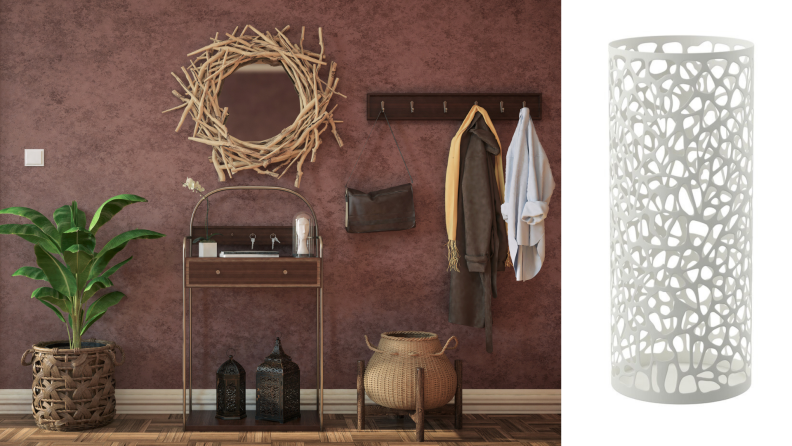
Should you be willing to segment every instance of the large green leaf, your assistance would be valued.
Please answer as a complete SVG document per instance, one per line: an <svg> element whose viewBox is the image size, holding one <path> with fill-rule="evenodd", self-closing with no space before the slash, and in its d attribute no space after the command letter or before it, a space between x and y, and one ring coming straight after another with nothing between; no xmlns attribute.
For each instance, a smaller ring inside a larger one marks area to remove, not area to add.
<svg viewBox="0 0 792 446"><path fill-rule="evenodd" d="M131 256L125 260L120 262L109 269L100 276L96 277L86 284L82 301L85 302L98 291L104 288L108 288L113 286L113 282L108 278L112 275L122 266L131 260L133 256Z"/></svg>
<svg viewBox="0 0 792 446"><path fill-rule="evenodd" d="M69 297L64 295L58 291L53 288L49 287L41 287L33 291L31 298L49 297L66 301L68 301Z"/></svg>
<svg viewBox="0 0 792 446"><path fill-rule="evenodd" d="M24 266L26 267L21 267L11 275L14 276L22 276L27 277L34 280L40 280L47 281L48 279L46 275L40 268Z"/></svg>
<svg viewBox="0 0 792 446"><path fill-rule="evenodd" d="M78 226L74 226L62 232L65 234L69 234L82 233L88 236L93 236L93 235L90 231L85 228L83 228Z"/></svg>
<svg viewBox="0 0 792 446"><path fill-rule="evenodd" d="M50 303L42 299L38 299L39 301L48 307L53 311L55 312L58 317L62 322L66 323L66 321L63 316L57 308Z"/></svg>
<svg viewBox="0 0 792 446"><path fill-rule="evenodd" d="M82 299L82 303L84 303L90 299L95 293L102 289L111 287L115 284L108 278L104 276L100 276L91 280L86 286L83 295Z"/></svg>
<svg viewBox="0 0 792 446"><path fill-rule="evenodd" d="M88 279L89 269L90 264L94 257L94 252L96 241L94 235L86 229L76 226L63 231L61 244L63 258L69 268L76 277L78 289L83 289L85 283Z"/></svg>
<svg viewBox="0 0 792 446"><path fill-rule="evenodd" d="M96 277L102 274L104 270L115 255L119 252L124 249L128 242L135 239L154 239L164 237L164 235L153 231L143 230L132 230L121 234L110 240L95 257L90 269L88 277Z"/></svg>
<svg viewBox="0 0 792 446"><path fill-rule="evenodd" d="M36 226L32 224L5 224L0 226L0 234L16 235L30 242L41 246L46 250L52 253L59 253L60 251L56 243L40 229Z"/></svg>
<svg viewBox="0 0 792 446"><path fill-rule="evenodd" d="M78 209L76 201L73 201L70 208L71 214L71 219L72 227L77 226L81 228L86 228L86 216L85 212Z"/></svg>
<svg viewBox="0 0 792 446"><path fill-rule="evenodd" d="M94 215L89 227L90 231L94 234L106 223L112 219L115 215L128 205L138 202L148 202L145 198L139 196L128 194L122 194L109 199L99 207Z"/></svg>
<svg viewBox="0 0 792 446"><path fill-rule="evenodd" d="M105 313L108 308L120 302L125 295L119 291L114 291L100 297L93 302L88 309L85 315L86 322L83 327L82 332L83 332L99 318Z"/></svg>
<svg viewBox="0 0 792 446"><path fill-rule="evenodd" d="M103 275L103 276L108 278L117 271L122 266L128 262L134 257L130 255L130 257L118 263L106 271Z"/></svg>
<svg viewBox="0 0 792 446"><path fill-rule="evenodd" d="M92 256L94 252L93 250L94 246L93 247L94 243L87 244L81 243L75 243L65 250L65 252L70 253L74 253L83 252L91 255Z"/></svg>
<svg viewBox="0 0 792 446"><path fill-rule="evenodd" d="M115 255L119 252L124 249L127 243L123 243L113 249L101 252L96 254L92 263L91 264L88 276L94 278L102 275L105 269Z"/></svg>
<svg viewBox="0 0 792 446"><path fill-rule="evenodd" d="M95 315L106 311L110 307L120 302L123 297L125 297L124 293L117 291L113 291L97 298L89 307L86 313L86 320L88 320Z"/></svg>
<svg viewBox="0 0 792 446"><path fill-rule="evenodd" d="M95 322L105 314L105 311L94 316L90 319L85 321L80 334L81 336L86 332L88 328L94 324L94 322Z"/></svg>
<svg viewBox="0 0 792 446"><path fill-rule="evenodd" d="M70 303L67 297L63 295L56 290L49 287L42 287L33 291L31 297L51 304L68 313Z"/></svg>
<svg viewBox="0 0 792 446"><path fill-rule="evenodd" d="M37 227L55 242L58 243L60 239L60 234L55 226L42 214L36 210L24 207L10 207L0 211L0 214L7 214L14 215L26 218L32 222Z"/></svg>
<svg viewBox="0 0 792 446"><path fill-rule="evenodd" d="M149 230L135 229L120 234L109 241L98 254L100 256L107 252L127 243L132 240L137 239L154 239L163 237L166 235Z"/></svg>
<svg viewBox="0 0 792 446"><path fill-rule="evenodd" d="M103 280L104 279L109 280L109 277L117 271L122 266L128 262L134 257L131 256L125 260L120 262L109 269L99 276L94 278L86 284L86 291L90 287L95 283ZM112 286L112 282L110 285L105 285L108 287Z"/></svg>
<svg viewBox="0 0 792 446"><path fill-rule="evenodd" d="M70 247L76 244L81 244L86 246L88 252L93 253L96 242L94 235L86 229L75 226L66 230L62 234L62 240L61 247L63 251L74 252L78 252L75 250L69 250Z"/></svg>
<svg viewBox="0 0 792 446"><path fill-rule="evenodd" d="M35 245L34 250L38 265L46 275L52 287L61 293L69 297L77 295L77 287L75 275L65 266L53 256L38 245Z"/></svg>
<svg viewBox="0 0 792 446"><path fill-rule="evenodd" d="M71 209L70 205L65 205L55 210L53 215L55 223L59 232L62 233L66 230L72 227L71 218Z"/></svg>

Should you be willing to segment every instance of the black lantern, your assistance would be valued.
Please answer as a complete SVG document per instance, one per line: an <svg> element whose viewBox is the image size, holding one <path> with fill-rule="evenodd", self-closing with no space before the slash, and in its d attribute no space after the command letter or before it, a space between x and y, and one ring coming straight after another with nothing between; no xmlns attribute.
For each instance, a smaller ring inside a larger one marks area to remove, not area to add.
<svg viewBox="0 0 792 446"><path fill-rule="evenodd" d="M243 367L229 355L229 359L221 365L216 374L217 401L216 418L226 420L236 420L246 418L245 385L245 371Z"/></svg>
<svg viewBox="0 0 792 446"><path fill-rule="evenodd" d="M283 350L280 343L280 339L276 337L276 343L272 352L257 369L256 376L256 419L274 421L282 423L300 416L300 373L299 368Z"/></svg>

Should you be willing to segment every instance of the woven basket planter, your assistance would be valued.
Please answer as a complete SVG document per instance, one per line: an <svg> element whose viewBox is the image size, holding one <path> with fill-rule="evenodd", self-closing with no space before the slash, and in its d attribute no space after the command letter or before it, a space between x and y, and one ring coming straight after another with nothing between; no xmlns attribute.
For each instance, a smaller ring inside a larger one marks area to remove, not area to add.
<svg viewBox="0 0 792 446"><path fill-rule="evenodd" d="M32 365L34 381L32 386L33 396L32 410L37 424L42 429L57 431L77 431L105 426L114 420L115 412L115 390L114 367L123 363L123 351L115 343L98 340L82 342L83 348L70 350L68 341L59 341L39 343L26 351L22 358L22 366ZM118 349L122 356L118 362L113 349ZM33 354L31 362L25 362L29 353Z"/></svg>
<svg viewBox="0 0 792 446"><path fill-rule="evenodd" d="M397 331L382 333L378 348L373 347L366 338L367 345L374 353L366 369L364 378L366 393L378 405L393 409L412 410L416 409L415 386L415 370L419 367L424 369L424 409L428 410L440 407L448 403L455 395L457 382L456 371L444 353L448 349L455 349L459 343L453 335L442 347L436 334L416 331ZM448 346L453 339L456 344L452 347Z"/></svg>

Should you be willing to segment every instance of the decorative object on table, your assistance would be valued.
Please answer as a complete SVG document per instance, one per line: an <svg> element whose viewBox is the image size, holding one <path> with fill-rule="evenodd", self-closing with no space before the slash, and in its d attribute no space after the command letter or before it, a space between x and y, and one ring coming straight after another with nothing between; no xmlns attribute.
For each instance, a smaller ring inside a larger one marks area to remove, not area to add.
<svg viewBox="0 0 792 446"><path fill-rule="evenodd" d="M544 223L549 210L549 205L555 186L549 162L537 135L528 107L520 110L520 119L506 155L504 201L501 207L502 215L506 223L509 251L517 280L526 281L536 276L541 268L545 256Z"/></svg>
<svg viewBox="0 0 792 446"><path fill-rule="evenodd" d="M270 235L271 240L274 237L272 241L273 251L262 251L254 250L256 238L257 237L255 233L251 233L249 237L251 241L251 251L225 251L220 253L220 258L273 258L280 257L279 252L274 250L274 244L277 237L274 233Z"/></svg>
<svg viewBox="0 0 792 446"><path fill-rule="evenodd" d="M176 130L181 130L188 113L196 123L190 139L212 147L211 159L220 181L225 181L225 172L231 177L239 171L252 169L258 173L280 178L296 163L295 187L299 187L303 173L302 166L309 154L314 163L322 134L329 126L340 148L343 144L337 132L333 112L336 108L328 109L331 98L335 94L345 97L336 90L339 80L336 76L336 62L331 62L326 83L318 76L322 65L326 65L321 27L319 30L319 54L308 50L303 47L305 31L303 26L299 43L292 43L284 34L291 28L287 25L282 31L276 29L276 35L261 32L248 24L237 36L237 28L224 40L214 38L210 44L187 55L201 54L186 69L182 67L187 83L183 82L180 77L172 73L186 94L173 93L183 104L164 112L184 108ZM257 62L282 66L291 78L299 97L301 111L292 125L286 128L278 135L262 141L242 141L229 134L225 124L229 113L227 107L220 109L217 98L224 79L241 66Z"/></svg>
<svg viewBox="0 0 792 446"><path fill-rule="evenodd" d="M212 240L204 240L199 243L199 257L217 257L217 243Z"/></svg>
<svg viewBox="0 0 792 446"><path fill-rule="evenodd" d="M348 233L363 233L392 231L410 229L415 227L415 212L412 187L413 179L386 115L383 105L367 138L346 181L346 211L345 228ZM348 187L349 180L352 176L376 124L380 115L384 116L410 179L410 183L367 193L362 192Z"/></svg>
<svg viewBox="0 0 792 446"><path fill-rule="evenodd" d="M246 374L243 366L233 359L233 355L229 355L227 360L220 366L216 373L216 418L226 420L238 420L246 417L246 401L245 397L246 389Z"/></svg>
<svg viewBox="0 0 792 446"><path fill-rule="evenodd" d="M275 249L275 245L276 243L280 243L280 241L277 236L277 234L273 232L273 233L270 234L271 246L271 251L276 252Z"/></svg>
<svg viewBox="0 0 792 446"><path fill-rule="evenodd" d="M256 374L256 420L276 421L282 423L300 416L300 371L298 365L292 361L290 356L286 354L281 345L279 336L272 352L258 367Z"/></svg>
<svg viewBox="0 0 792 446"><path fill-rule="evenodd" d="M196 181L188 177L183 186L205 198L206 204L205 237L200 237L194 238L192 242L193 244L198 243L199 249L199 257L217 257L217 242L212 239L214 236L223 234L209 233L209 208L210 204L209 199L205 197L202 193L205 189Z"/></svg>
<svg viewBox="0 0 792 446"><path fill-rule="evenodd" d="M713 402L737 396L751 386L752 264L752 226L753 80L754 46L746 40L716 37L666 36L624 39L609 44L611 205L611 315L612 387L621 394L644 401L679 404Z"/></svg>
<svg viewBox="0 0 792 446"><path fill-rule="evenodd" d="M279 252L275 251L224 251L220 253L219 257L224 258L276 258L280 257Z"/></svg>
<svg viewBox="0 0 792 446"><path fill-rule="evenodd" d="M41 343L26 351L22 359L22 365L33 365L33 412L37 426L48 430L69 431L100 427L111 422L115 414L114 365L119 365L124 361L116 361L113 351L117 345L103 341L82 341L83 335L110 307L119 303L125 295L120 291L114 291L95 297L100 290L114 286L110 277L132 258L130 257L108 268L109 262L133 239L158 239L164 235L153 231L138 229L121 233L107 242L101 250L96 251L96 235L98 230L126 206L147 200L135 195L118 195L104 202L98 209L88 225L85 211L79 210L76 201L54 210L54 225L42 213L26 207L12 207L0 210L0 214L11 214L29 219L32 224L0 224L0 234L17 235L32 243L38 267L21 266L13 275L48 282L48 286L37 288L31 295L52 310L66 326L68 340ZM34 354L31 362L24 361L29 352ZM84 387L85 382L93 382L92 386Z"/></svg>
<svg viewBox="0 0 792 446"><path fill-rule="evenodd" d="M365 337L368 347L375 352L367 369L364 361L358 361L357 398L357 430L365 429L365 415L378 415L387 414L408 415L415 421L417 441L422 442L424 438L424 415L454 413L454 429L462 429L462 360L456 360L453 368L444 353L448 349L455 349L458 345L456 338L452 336L441 350L437 334L424 332L387 332L382 334L378 348L374 348ZM377 405L365 405L366 393ZM455 400L454 405L446 405L454 396ZM453 347L448 347L452 339L456 342Z"/></svg>
<svg viewBox="0 0 792 446"><path fill-rule="evenodd" d="M504 189L504 180L500 142L486 111L478 106L473 106L452 141L449 154L446 178L445 201L446 226L448 237L448 268L450 275L450 291L449 322L486 329L486 351L492 354L492 324L491 301L497 296L496 271L504 270L509 256L505 225L501 212Z"/></svg>
<svg viewBox="0 0 792 446"><path fill-rule="evenodd" d="M315 236L314 226L311 215L306 212L302 211L296 214L292 219L293 225L293 232L292 243L293 257L312 257L316 254L310 251L313 245L308 242ZM273 242L278 239L277 238L273 240Z"/></svg>

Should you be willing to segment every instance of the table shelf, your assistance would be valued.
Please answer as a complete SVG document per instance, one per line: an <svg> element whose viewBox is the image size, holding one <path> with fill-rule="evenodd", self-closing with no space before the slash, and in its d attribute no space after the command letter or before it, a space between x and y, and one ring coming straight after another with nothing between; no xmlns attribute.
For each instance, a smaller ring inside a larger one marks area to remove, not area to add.
<svg viewBox="0 0 792 446"><path fill-rule="evenodd" d="M218 432L237 431L241 432L256 431L320 431L321 429L317 410L302 410L300 417L286 422L282 424L277 422L257 420L255 418L255 413L249 413L246 418L239 420L223 420L215 418L215 410L197 410L188 414L185 426L185 431L195 431Z"/></svg>

